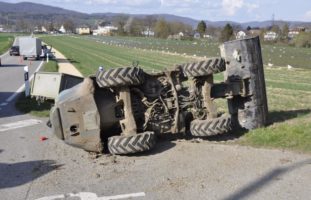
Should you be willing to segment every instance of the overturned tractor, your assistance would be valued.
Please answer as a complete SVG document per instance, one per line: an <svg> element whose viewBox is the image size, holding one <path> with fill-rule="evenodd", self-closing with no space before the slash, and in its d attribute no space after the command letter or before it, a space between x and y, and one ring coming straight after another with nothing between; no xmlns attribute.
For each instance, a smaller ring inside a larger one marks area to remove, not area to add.
<svg viewBox="0 0 311 200"><path fill-rule="evenodd" d="M164 70L163 72L150 74L137 67L127 67L110 69L99 71L96 75L85 78L83 82L60 93L55 102L55 106L51 109L50 116L51 127L55 135L70 145L90 151L101 152L106 144L111 154L127 154L146 151L152 149L156 143L156 136L160 134L182 134L188 132L197 137L207 137L231 132L238 128L242 128L248 130L265 126L268 111L263 67L259 37L228 42L221 45L221 58L212 58L197 62L178 65L172 70ZM228 114L218 114L215 102L218 98L226 98L228 102ZM213 75L224 71L224 83L214 83Z"/></svg>

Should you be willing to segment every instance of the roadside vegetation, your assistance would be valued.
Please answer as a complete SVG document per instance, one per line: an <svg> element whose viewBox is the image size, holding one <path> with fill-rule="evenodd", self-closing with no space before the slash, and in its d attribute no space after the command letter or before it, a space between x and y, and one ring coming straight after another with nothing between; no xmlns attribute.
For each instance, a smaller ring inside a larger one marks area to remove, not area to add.
<svg viewBox="0 0 311 200"><path fill-rule="evenodd" d="M14 41L14 37L10 34L6 34L0 33L0 55L6 52L12 45Z"/></svg>
<svg viewBox="0 0 311 200"><path fill-rule="evenodd" d="M27 97L26 98L24 94L22 94L16 102L15 107L21 112L26 114L30 114L34 116L41 117L48 117L49 115L49 110L50 110L53 103L54 102L49 101L41 102L40 103L33 98Z"/></svg>
<svg viewBox="0 0 311 200"><path fill-rule="evenodd" d="M58 72L58 65L56 61L57 60L50 59L48 63L45 63L41 70L41 71L48 72Z"/></svg>
<svg viewBox="0 0 311 200"><path fill-rule="evenodd" d="M272 61L283 67L269 67L265 64L265 74L268 98L269 112L269 126L265 128L254 130L244 134L235 142L244 145L250 145L258 147L281 148L311 153L311 110L310 106L311 100L311 83L310 49L289 47L273 46L263 45L263 54L265 61L270 57ZM173 49L180 51L192 49L196 51L209 52L206 56L218 56L218 44L211 43L204 46L202 42L193 47L189 41L170 41L158 39L147 39L145 43L139 38L118 37L114 39L110 37L101 37L97 38L89 37L43 37L44 41L51 45L60 51L85 75L94 74L99 65L103 65L107 68L111 67L124 66L130 65L133 60L138 60L143 68L147 70L156 70L171 66L175 64L189 61L195 59L179 55L171 55L166 53L162 53L162 49L155 50L163 45L164 48ZM296 68L288 69L287 65L291 64L296 67L295 63L300 63L301 68ZM221 110L225 110L226 104L224 100L219 105ZM215 80L222 81L221 75L217 75ZM192 55L198 52L191 52ZM286 52L282 51L284 47ZM190 48L186 48L188 44ZM281 59L279 55L283 55ZM290 57L294 55L293 59Z"/></svg>

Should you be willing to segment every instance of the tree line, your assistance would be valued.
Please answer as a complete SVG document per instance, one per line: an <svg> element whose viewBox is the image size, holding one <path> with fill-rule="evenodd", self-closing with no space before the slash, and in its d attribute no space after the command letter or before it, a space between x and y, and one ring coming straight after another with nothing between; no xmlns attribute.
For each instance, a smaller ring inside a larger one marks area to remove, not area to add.
<svg viewBox="0 0 311 200"><path fill-rule="evenodd" d="M59 15L51 18L26 19L20 18L16 20L14 26L17 31L26 32L32 32L37 28L44 26L47 31L57 31L62 25L69 32L74 33L76 28L82 25L86 25L92 29L96 29L99 24L104 21L111 23L111 25L115 26L119 29L113 33L114 35L125 36L152 36L160 38L168 38L169 36L179 34L181 31L185 40L193 37L194 33L199 33L201 37L207 37L222 42L235 39L235 33L243 29L241 26L233 24L227 24L223 27L216 27L209 25L207 25L205 21L199 21L196 27L177 21L169 21L163 18L159 18L158 16L150 15L142 17L136 17L125 15L121 15L110 17L101 16L95 19L89 19L86 21L82 21L72 18L67 18ZM265 28L261 28L257 33L263 41L264 35L267 31L272 31L278 34L279 36L277 40L271 41L274 43L281 43L303 47L311 47L311 32L303 32L293 39L288 38L289 26L285 23L282 27L275 25ZM244 31L249 32L254 28L248 26Z"/></svg>

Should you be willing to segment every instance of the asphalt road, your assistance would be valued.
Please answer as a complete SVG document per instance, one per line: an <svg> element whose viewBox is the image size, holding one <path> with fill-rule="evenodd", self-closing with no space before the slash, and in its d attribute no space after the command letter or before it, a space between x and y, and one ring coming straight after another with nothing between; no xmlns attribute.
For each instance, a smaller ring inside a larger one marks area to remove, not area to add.
<svg viewBox="0 0 311 200"><path fill-rule="evenodd" d="M154 150L142 154L131 156L116 156L104 155L97 157L82 150L71 147L52 136L46 124L47 118L37 118L19 113L14 109L14 100L7 101L23 83L23 63L19 65L19 58L5 55L3 61L4 65L0 69L0 104L4 103L0 111L0 200L6 200L41 199L41 200L66 199L96 200L103 199L121 199L125 197L129 199L257 199L311 199L311 155L299 154L286 151L258 149L228 144L224 145L215 142L196 140L160 140ZM41 62L33 62L30 68L32 74ZM44 136L48 140L41 140Z"/></svg>
<svg viewBox="0 0 311 200"><path fill-rule="evenodd" d="M12 105L14 105L14 101L16 93L21 92L22 88L24 84L24 67L28 65L29 73L30 78L34 72L44 63L40 59L39 61L33 60L25 60L25 61L18 56L11 56L7 53L0 57L2 64L0 67L0 117L7 116L11 116L9 115L15 114L14 109L12 109Z"/></svg>

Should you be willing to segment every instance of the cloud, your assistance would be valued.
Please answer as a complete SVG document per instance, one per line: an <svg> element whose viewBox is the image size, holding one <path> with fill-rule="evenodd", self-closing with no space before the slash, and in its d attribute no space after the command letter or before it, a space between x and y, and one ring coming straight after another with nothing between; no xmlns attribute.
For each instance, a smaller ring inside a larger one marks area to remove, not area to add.
<svg viewBox="0 0 311 200"><path fill-rule="evenodd" d="M224 14L230 16L236 15L235 14L239 9L243 7L244 3L244 1L242 0L222 0L222 7L225 12Z"/></svg>
<svg viewBox="0 0 311 200"><path fill-rule="evenodd" d="M234 16L238 10L245 8L247 12L250 13L255 9L256 9L260 6L258 4L252 3L244 2L244 0L222 0L222 10L224 11L224 15L229 16Z"/></svg>
<svg viewBox="0 0 311 200"><path fill-rule="evenodd" d="M247 10L247 12L251 13L252 11L260 7L258 6L260 5L253 3L246 3L244 4Z"/></svg>
<svg viewBox="0 0 311 200"><path fill-rule="evenodd" d="M180 8L181 7L191 7L200 2L200 0L160 0L161 6L164 7L175 7L175 6Z"/></svg>
<svg viewBox="0 0 311 200"><path fill-rule="evenodd" d="M305 15L305 19L307 20L311 20L311 10L310 10L306 12Z"/></svg>
<svg viewBox="0 0 311 200"><path fill-rule="evenodd" d="M148 5L153 4L156 2L158 4L160 4L160 2L159 0L155 1L151 0L86 0L86 3L92 5L107 5L111 6L112 5L129 6L144 6Z"/></svg>

